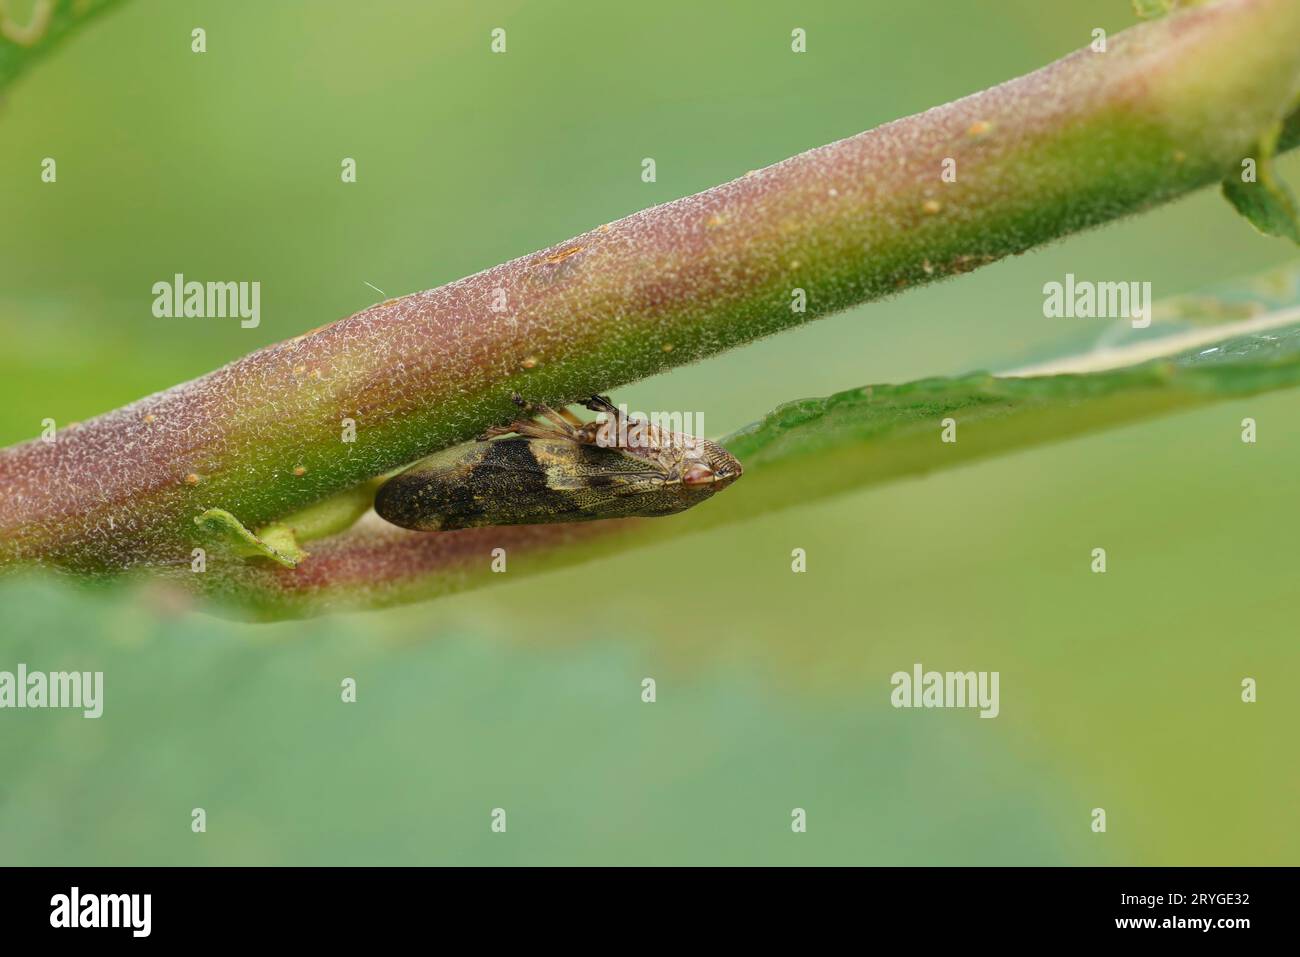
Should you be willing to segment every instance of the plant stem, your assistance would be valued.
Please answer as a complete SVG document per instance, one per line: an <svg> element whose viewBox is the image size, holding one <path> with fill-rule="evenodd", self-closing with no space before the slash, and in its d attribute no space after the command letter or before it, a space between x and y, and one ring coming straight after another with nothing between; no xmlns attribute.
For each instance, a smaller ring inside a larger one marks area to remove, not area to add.
<svg viewBox="0 0 1300 957"><path fill-rule="evenodd" d="M250 528L259 527L513 417L512 393L559 406L883 295L963 272L1040 244L1168 201L1233 173L1264 131L1291 112L1300 93L1300 0L1226 0L1117 33L1103 54L1084 49L1024 78L806 153L702 193L654 208L440 288L385 302L339 322L251 354L215 372L64 431L53 442L35 441L0 452L0 563L52 565L91 575L188 564L193 547L209 544L193 518L212 509L226 510ZM956 182L940 179L948 158L956 160ZM798 289L807 294L806 312L792 308Z"/></svg>

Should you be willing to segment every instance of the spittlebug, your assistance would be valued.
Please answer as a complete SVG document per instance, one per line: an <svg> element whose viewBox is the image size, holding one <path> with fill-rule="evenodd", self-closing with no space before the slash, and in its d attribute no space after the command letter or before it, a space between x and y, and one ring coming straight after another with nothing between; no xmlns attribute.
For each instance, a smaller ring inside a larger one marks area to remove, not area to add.
<svg viewBox="0 0 1300 957"><path fill-rule="evenodd" d="M585 407L606 414L606 420L584 423L568 410L557 411L541 404L531 408L546 421L527 418L491 430L475 442L451 448L426 458L384 483L375 497L375 510L385 521L414 530L442 531L484 526L553 523L613 518L662 516L682 511L710 497L742 475L742 466L730 453L712 441L662 429L640 418L625 417L606 397L593 397Z"/></svg>

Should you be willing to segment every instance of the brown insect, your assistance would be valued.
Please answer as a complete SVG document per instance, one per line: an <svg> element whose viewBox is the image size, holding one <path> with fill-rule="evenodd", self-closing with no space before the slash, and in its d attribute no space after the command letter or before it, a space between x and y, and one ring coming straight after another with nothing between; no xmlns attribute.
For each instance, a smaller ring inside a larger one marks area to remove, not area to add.
<svg viewBox="0 0 1300 957"><path fill-rule="evenodd" d="M423 530L448 530L479 526L562 522L624 517L654 517L680 512L712 496L743 474L741 464L716 442L662 428L643 418L624 415L607 397L596 396L583 404L605 419L586 423L567 409L558 411L544 404L520 405L540 418L529 417L489 430L476 442L442 451L412 466L382 486L374 506L381 517L402 527Z"/></svg>

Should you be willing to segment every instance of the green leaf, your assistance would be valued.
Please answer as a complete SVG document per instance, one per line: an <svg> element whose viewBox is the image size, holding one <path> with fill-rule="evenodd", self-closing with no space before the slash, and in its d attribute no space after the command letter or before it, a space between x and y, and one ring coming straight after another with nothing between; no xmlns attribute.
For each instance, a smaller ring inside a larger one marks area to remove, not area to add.
<svg viewBox="0 0 1300 957"><path fill-rule="evenodd" d="M372 507L375 492L384 481L382 477L335 495L264 527L258 534L263 538L281 538L288 533L295 542L305 542L335 534L350 527Z"/></svg>
<svg viewBox="0 0 1300 957"><path fill-rule="evenodd" d="M1280 121L1260 141L1253 157L1243 158L1241 170L1224 179L1223 192L1228 201L1262 233L1290 239L1300 245L1300 211L1290 190L1276 175L1273 164L1273 158L1282 130Z"/></svg>
<svg viewBox="0 0 1300 957"><path fill-rule="evenodd" d="M218 508L209 509L194 519L203 532L230 548L236 555L246 558L268 558L285 568L294 568L308 556L301 543L342 532L349 528L370 509L380 480L361 485L315 504L281 520L267 525L255 532L250 530L229 511Z"/></svg>
<svg viewBox="0 0 1300 957"><path fill-rule="evenodd" d="M0 3L0 90L5 87L31 64L59 46L63 41L99 14L118 5L122 0L40 0L31 4Z"/></svg>
<svg viewBox="0 0 1300 957"><path fill-rule="evenodd" d="M305 555L293 535L292 530L283 526L270 526L259 535L251 531L229 512L223 509L214 508L207 510L195 518L195 523L203 531L241 557L270 559L282 567L294 568Z"/></svg>

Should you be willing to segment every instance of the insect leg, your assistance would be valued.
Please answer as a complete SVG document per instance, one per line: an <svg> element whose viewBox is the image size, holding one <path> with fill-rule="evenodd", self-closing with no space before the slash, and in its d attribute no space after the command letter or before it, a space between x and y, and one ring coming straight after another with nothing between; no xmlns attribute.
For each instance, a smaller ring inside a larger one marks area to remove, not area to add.
<svg viewBox="0 0 1300 957"><path fill-rule="evenodd" d="M528 438L561 439L572 441L578 440L571 432L564 432L552 425L529 419L516 421L506 426L495 426L488 429L478 437L478 441L485 441L495 437L513 434Z"/></svg>
<svg viewBox="0 0 1300 957"><path fill-rule="evenodd" d="M559 410L559 415L576 428L580 428L585 424L582 419L566 407L566 408Z"/></svg>
<svg viewBox="0 0 1300 957"><path fill-rule="evenodd" d="M579 442L578 430L584 423L571 413L566 410L558 411L542 403L538 403L534 407L539 414L557 427L562 434L574 440Z"/></svg>
<svg viewBox="0 0 1300 957"><path fill-rule="evenodd" d="M495 437L514 434L530 438L559 438L581 443L587 441L578 430L583 423L566 410L561 413L543 403L529 403L516 393L512 397L515 404L526 414L540 415L546 422L540 422L533 418L520 418L507 425L490 427L477 438L482 442Z"/></svg>

